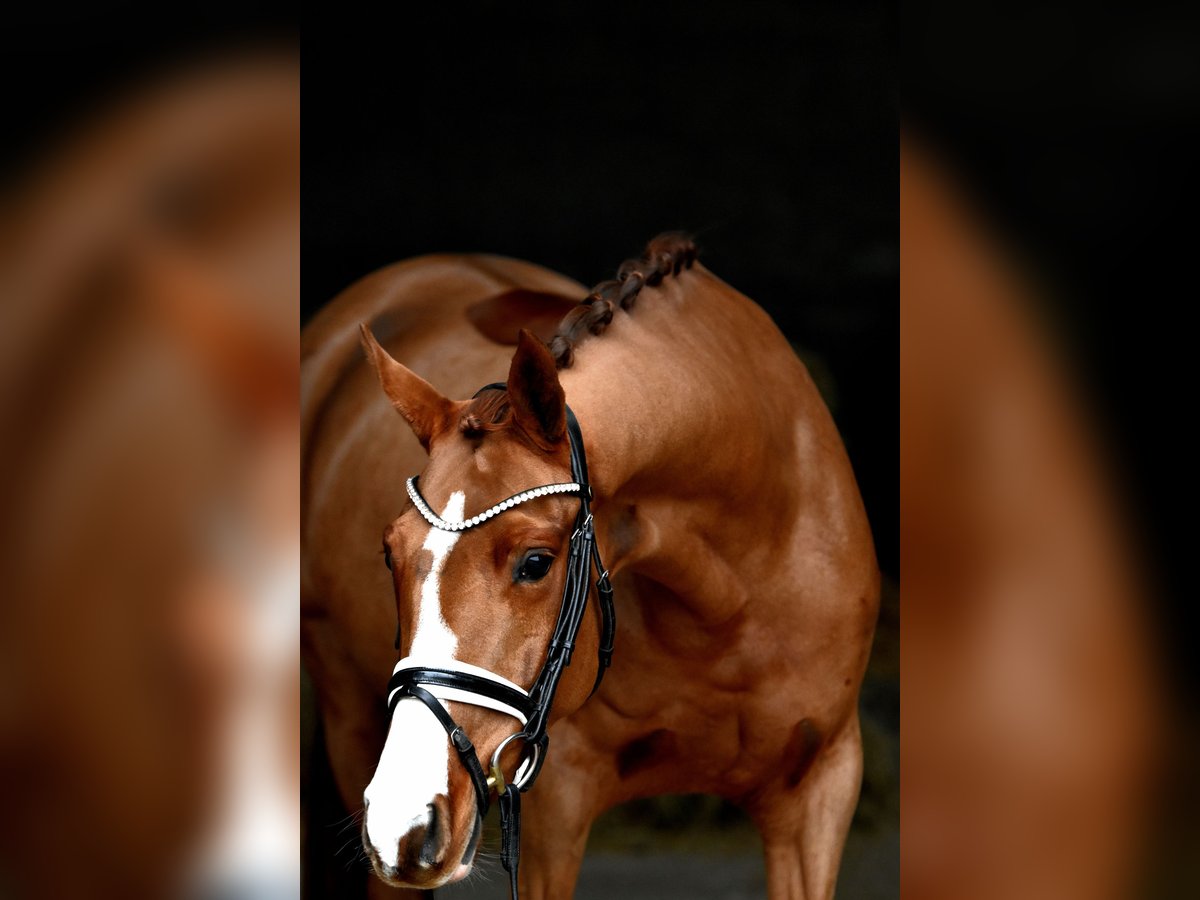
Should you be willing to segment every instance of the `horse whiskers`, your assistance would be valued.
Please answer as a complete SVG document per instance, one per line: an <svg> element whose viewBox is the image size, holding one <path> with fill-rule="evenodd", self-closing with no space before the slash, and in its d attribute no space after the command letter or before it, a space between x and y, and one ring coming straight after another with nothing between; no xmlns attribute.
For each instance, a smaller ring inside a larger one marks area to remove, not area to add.
<svg viewBox="0 0 1200 900"><path fill-rule="evenodd" d="M363 816L362 810L357 810L352 812L337 823L339 826L335 836L340 836L353 826L358 826L353 835L334 853L335 857L342 856L351 845L356 845L356 850L345 863L345 870L349 871L357 865L363 863L370 867L370 859L362 842L361 827Z"/></svg>
<svg viewBox="0 0 1200 900"><path fill-rule="evenodd" d="M341 856L353 843L358 843L359 847L356 856L365 856L365 851L361 845L361 838L356 835L346 842L336 851L335 856ZM353 862L357 861L357 858L350 861Z"/></svg>
<svg viewBox="0 0 1200 900"><path fill-rule="evenodd" d="M335 837L342 835L348 828L355 827L361 829L363 815L361 810L357 810L329 825L328 828L336 828Z"/></svg>
<svg viewBox="0 0 1200 900"><path fill-rule="evenodd" d="M365 849L360 843L356 856L347 864L347 872L351 867L356 865L363 866L368 870L373 870L373 865Z"/></svg>
<svg viewBox="0 0 1200 900"><path fill-rule="evenodd" d="M481 882L490 883L496 875L500 873L501 869L499 858L488 855L484 856L477 852L470 871L463 882L470 883Z"/></svg>

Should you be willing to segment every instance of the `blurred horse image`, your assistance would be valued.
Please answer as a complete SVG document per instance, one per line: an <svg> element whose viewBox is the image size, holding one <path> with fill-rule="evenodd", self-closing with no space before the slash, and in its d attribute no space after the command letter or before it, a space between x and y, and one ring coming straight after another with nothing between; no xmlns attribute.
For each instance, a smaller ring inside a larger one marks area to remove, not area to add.
<svg viewBox="0 0 1200 900"><path fill-rule="evenodd" d="M1079 391L1031 312L1036 297L946 164L914 137L904 145L901 165L903 274L901 281L901 501L904 639L902 736L904 838L901 877L904 895L916 898L1135 897L1152 814L1156 761L1164 735L1165 713L1146 592L1092 425L1079 407Z"/></svg>
<svg viewBox="0 0 1200 900"><path fill-rule="evenodd" d="M296 60L286 52L248 47L141 81L40 154L37 165L6 183L0 266L5 302L0 312L0 446L6 591L0 606L0 796L0 885L25 897L294 897L299 883L297 572L297 358L299 246L299 102Z"/></svg>

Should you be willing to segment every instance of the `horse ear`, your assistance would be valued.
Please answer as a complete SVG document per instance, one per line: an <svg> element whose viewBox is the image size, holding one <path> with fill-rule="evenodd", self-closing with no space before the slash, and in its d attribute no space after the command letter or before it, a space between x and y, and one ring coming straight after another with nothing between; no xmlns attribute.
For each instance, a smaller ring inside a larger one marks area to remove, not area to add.
<svg viewBox="0 0 1200 900"><path fill-rule="evenodd" d="M428 451L432 437L447 426L451 419L453 403L430 384L393 358L381 347L366 324L360 324L361 339L366 356L374 368L385 393L396 410L405 418L424 448Z"/></svg>
<svg viewBox="0 0 1200 900"><path fill-rule="evenodd" d="M558 378L556 364L546 345L529 330L521 329L516 350L510 366L507 385L512 412L517 423L542 449L552 450L564 439L566 425L566 412L565 395Z"/></svg>

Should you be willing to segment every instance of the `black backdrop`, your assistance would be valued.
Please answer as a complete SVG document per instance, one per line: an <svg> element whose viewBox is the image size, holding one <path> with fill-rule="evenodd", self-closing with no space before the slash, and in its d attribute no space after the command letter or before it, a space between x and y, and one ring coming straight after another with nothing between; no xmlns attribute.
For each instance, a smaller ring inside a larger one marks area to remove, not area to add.
<svg viewBox="0 0 1200 900"><path fill-rule="evenodd" d="M451 19L406 15L393 31L364 21L341 33L306 24L303 54L302 297L305 318L356 279L389 262L429 251L485 251L526 258L593 284L660 230L681 228L697 234L705 264L764 307L818 372L860 479L885 572L897 575L896 413L898 230L895 22L892 11L876 3L773 3L713 5L605 4L589 10L576 4L533 11L521 4L483 3L456 6Z"/></svg>

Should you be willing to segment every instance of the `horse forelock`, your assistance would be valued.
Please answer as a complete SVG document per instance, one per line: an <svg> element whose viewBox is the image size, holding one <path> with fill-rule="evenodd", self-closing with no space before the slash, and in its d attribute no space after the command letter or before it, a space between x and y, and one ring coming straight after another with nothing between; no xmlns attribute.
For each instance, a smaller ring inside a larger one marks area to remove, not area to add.
<svg viewBox="0 0 1200 900"><path fill-rule="evenodd" d="M481 437L488 433L502 429L508 425L512 418L507 390L501 389L487 389L474 398L461 414L459 420L459 431L467 437Z"/></svg>
<svg viewBox="0 0 1200 900"><path fill-rule="evenodd" d="M532 454L531 458L541 460L552 458L565 466L569 466L568 446L564 440L556 450L549 453L520 426L512 412L509 395L506 389L487 389L472 399L458 417L458 433L470 441L479 441L491 435L498 436L490 443L498 443L498 438L503 435L512 439L518 455L506 458L505 465L497 468L510 474L520 470L518 462L519 454L527 452ZM546 478L554 479L558 475L544 474Z"/></svg>

